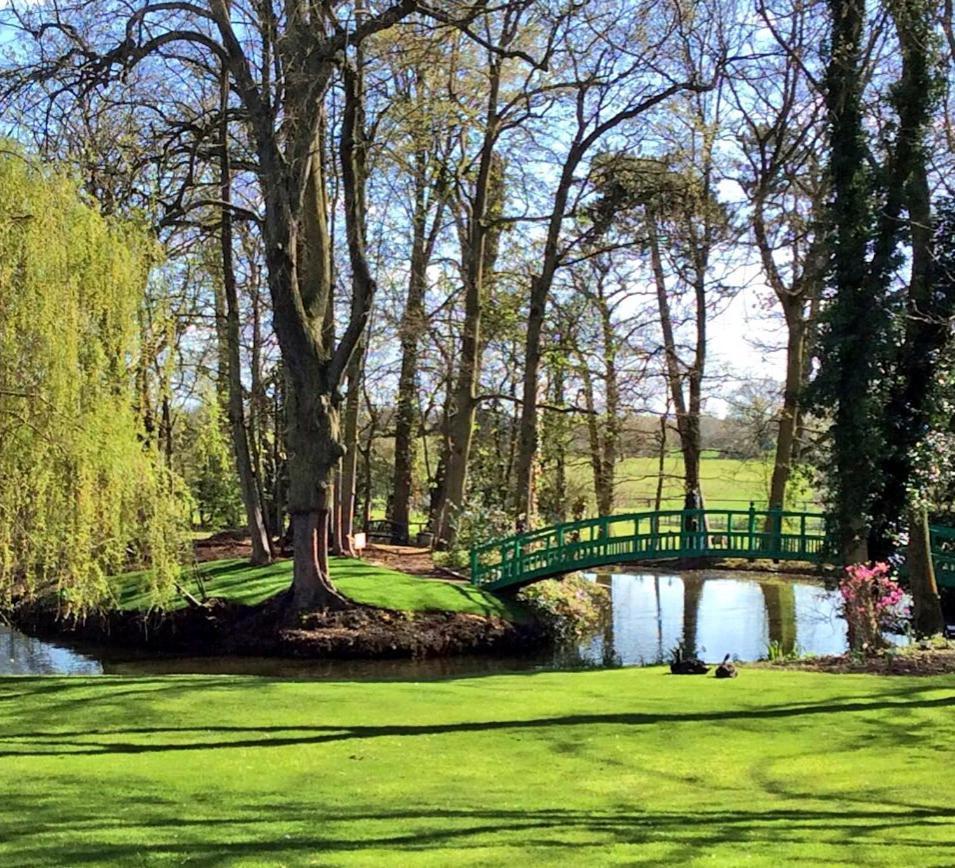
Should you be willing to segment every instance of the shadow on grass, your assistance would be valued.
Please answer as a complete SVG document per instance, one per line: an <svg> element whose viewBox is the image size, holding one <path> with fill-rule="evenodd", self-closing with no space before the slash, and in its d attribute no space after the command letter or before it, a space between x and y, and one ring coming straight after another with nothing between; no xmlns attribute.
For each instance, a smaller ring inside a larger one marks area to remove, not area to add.
<svg viewBox="0 0 955 868"><path fill-rule="evenodd" d="M647 712L574 714L538 718L418 724L263 726L127 727L89 731L58 731L26 730L20 733L0 733L0 757L48 756L53 755L90 756L301 746L353 740L395 737L401 738L571 727L649 727L663 724L745 722L841 714L949 708L955 706L954 695L935 698L857 702L843 701L694 712L680 714ZM187 742L161 741L162 736L187 735L200 736L204 734L237 736L231 739L209 740L191 740ZM138 690L110 692L110 701ZM144 742L112 740L124 737L148 737Z"/></svg>
<svg viewBox="0 0 955 868"><path fill-rule="evenodd" d="M870 846L886 861L894 864L902 851L914 852L953 847L955 810L946 807L894 806L890 809L834 807L830 809L787 807L746 810L663 811L650 809L595 810L540 808L526 810L426 808L337 812L305 804L235 806L229 816L177 816L177 805L152 803L120 819L84 815L53 802L18 813L30 822L3 823L5 846L12 848L24 864L45 865L64 858L71 865L108 861L123 864L181 856L192 864L213 865L240 859L268 860L264 865L315 853L387 850L391 856L441 850L497 849L499 858L509 851L515 856L544 848L553 853L564 850L572 864L593 860L609 848L661 844L669 861L681 862L709 854L722 845L757 849L764 857L783 852L792 857L807 849L800 862L857 852L856 848ZM66 828L77 831L65 841L57 841L56 833Z"/></svg>

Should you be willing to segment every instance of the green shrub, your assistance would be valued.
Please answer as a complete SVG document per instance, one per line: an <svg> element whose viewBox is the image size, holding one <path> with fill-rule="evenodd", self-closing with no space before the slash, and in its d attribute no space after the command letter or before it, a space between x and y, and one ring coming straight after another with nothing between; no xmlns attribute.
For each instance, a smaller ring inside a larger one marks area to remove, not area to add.
<svg viewBox="0 0 955 868"><path fill-rule="evenodd" d="M611 601L607 589L577 574L571 574L559 580L555 579L541 581L523 588L517 595L517 600L529 610L553 639L558 642L571 642L591 635L599 629L610 612Z"/></svg>
<svg viewBox="0 0 955 868"><path fill-rule="evenodd" d="M508 536L514 533L514 519L509 513L486 505L480 496L476 495L470 498L467 504L459 510L454 520L455 530L455 543L440 559L440 565L461 570L469 565L471 548L494 539Z"/></svg>

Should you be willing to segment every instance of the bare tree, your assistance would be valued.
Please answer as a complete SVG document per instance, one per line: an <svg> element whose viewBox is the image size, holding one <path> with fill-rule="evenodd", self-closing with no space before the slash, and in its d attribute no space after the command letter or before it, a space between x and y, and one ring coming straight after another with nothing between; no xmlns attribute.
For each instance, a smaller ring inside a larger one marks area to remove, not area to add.
<svg viewBox="0 0 955 868"><path fill-rule="evenodd" d="M786 370L769 501L770 508L782 508L798 445L797 434L801 430L805 404L804 393L808 381L811 328L821 300L826 265L822 222L826 195L824 167L819 160L823 131L821 109L807 65L821 40L819 17L810 4L794 3L770 10L762 3L759 8L761 20L771 20L769 46L755 36L754 55L761 59L738 70L727 82L742 123L739 138L742 161L740 182L749 202L753 238L765 278L780 305L786 327Z"/></svg>
<svg viewBox="0 0 955 868"><path fill-rule="evenodd" d="M579 30L572 27L564 41L565 63L572 74L562 87L569 102L573 134L560 165L559 177L553 194L539 270L531 282L525 349L521 436L516 479L518 513L530 516L533 508L533 465L538 443L537 393L542 331L547 304L556 272L568 250L563 234L564 223L584 190L577 175L592 150L620 127L631 122L680 93L703 93L713 87L712 75L701 75L699 67L682 63L679 48L675 58L672 45L682 46L689 37L683 6L652 3L638 13L631 9L621 18L621 10L613 4L603 5L582 18ZM692 19L698 28L703 16Z"/></svg>

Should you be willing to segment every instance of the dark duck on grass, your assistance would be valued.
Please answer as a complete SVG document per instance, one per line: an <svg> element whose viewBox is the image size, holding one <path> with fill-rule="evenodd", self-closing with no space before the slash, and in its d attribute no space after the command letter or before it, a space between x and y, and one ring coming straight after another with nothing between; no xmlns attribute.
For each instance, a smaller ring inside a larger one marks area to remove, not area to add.
<svg viewBox="0 0 955 868"><path fill-rule="evenodd" d="M733 678L737 677L738 673L737 669L731 661L731 655L728 653L721 664L717 668L715 672L715 678Z"/></svg>
<svg viewBox="0 0 955 868"><path fill-rule="evenodd" d="M673 661L670 664L670 670L672 674L683 675L700 675L705 674L709 671L709 667L700 660L692 656L684 657L682 648L678 647L675 652Z"/></svg>

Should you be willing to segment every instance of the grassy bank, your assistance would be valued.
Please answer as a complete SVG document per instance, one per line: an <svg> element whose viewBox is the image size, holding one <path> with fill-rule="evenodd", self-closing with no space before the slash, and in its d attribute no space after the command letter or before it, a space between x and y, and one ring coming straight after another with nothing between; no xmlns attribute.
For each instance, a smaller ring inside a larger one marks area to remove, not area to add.
<svg viewBox="0 0 955 868"><path fill-rule="evenodd" d="M0 864L39 866L110 864L292 865L705 864L949 865L955 840L955 785L946 765L955 747L955 681L950 677L913 679L748 670L733 682L673 677L654 669L504 676L431 682L311 683L233 677L0 679Z"/></svg>
<svg viewBox="0 0 955 868"><path fill-rule="evenodd" d="M332 557L329 567L337 589L358 604L409 612L441 611L515 618L520 616L519 610L502 599L464 584L417 577L355 559ZM187 570L182 585L194 596L217 597L247 605L255 605L287 588L292 580L292 560L281 560L262 567L251 566L242 558L203 563ZM155 602L149 588L149 574L139 572L117 577L114 581L118 608L124 611L145 610ZM180 596L167 601L166 607L174 610L186 606L186 600Z"/></svg>

